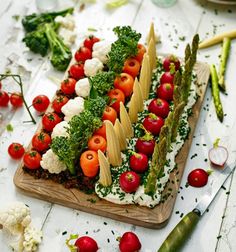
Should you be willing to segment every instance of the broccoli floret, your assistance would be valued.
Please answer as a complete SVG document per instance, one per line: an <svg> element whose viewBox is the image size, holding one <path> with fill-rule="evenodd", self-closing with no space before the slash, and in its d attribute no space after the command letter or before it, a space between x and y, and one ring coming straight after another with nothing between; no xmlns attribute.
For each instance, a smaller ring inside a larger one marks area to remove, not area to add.
<svg viewBox="0 0 236 252"><path fill-rule="evenodd" d="M49 43L49 46L51 50L51 55L50 60L52 64L57 70L61 71L65 71L70 62L71 58L72 58L72 54L70 50L64 43L62 40L57 34L53 28L52 24L48 23L46 24L45 25L45 33Z"/></svg>
<svg viewBox="0 0 236 252"><path fill-rule="evenodd" d="M44 23L49 23L54 21L55 17L60 16L64 16L69 13L70 14L72 14L74 9L72 8L70 8L59 12L55 12L38 14L35 13L30 15L25 16L22 20L22 23L26 31L29 32L36 30L38 27L40 25Z"/></svg>
<svg viewBox="0 0 236 252"><path fill-rule="evenodd" d="M34 31L27 33L24 39L23 40L28 48L35 53L38 53L44 56L47 54L49 46L48 40L45 33L45 27L44 25Z"/></svg>

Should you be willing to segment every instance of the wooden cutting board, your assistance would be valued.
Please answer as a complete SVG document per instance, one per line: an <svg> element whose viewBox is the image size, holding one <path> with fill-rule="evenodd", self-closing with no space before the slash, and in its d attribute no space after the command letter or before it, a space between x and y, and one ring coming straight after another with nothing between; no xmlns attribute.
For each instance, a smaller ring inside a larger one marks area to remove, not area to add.
<svg viewBox="0 0 236 252"><path fill-rule="evenodd" d="M96 195L88 195L76 189L67 189L62 185L49 180L40 179L36 179L23 171L21 163L14 176L14 182L17 187L25 193L33 197L72 208L86 212L111 218L120 221L149 228L157 229L166 225L171 215L179 188L185 165L187 159L195 129L200 112L206 89L210 73L208 64L196 62L195 69L197 76L197 90L199 97L193 108L193 112L191 117L189 117L189 121L191 129L189 136L181 150L177 156L176 161L178 168L173 171L170 175L169 182L163 192L163 196L166 198L165 202L158 205L155 208L151 209L144 207L133 205L122 205L114 204L104 200L99 199Z"/></svg>

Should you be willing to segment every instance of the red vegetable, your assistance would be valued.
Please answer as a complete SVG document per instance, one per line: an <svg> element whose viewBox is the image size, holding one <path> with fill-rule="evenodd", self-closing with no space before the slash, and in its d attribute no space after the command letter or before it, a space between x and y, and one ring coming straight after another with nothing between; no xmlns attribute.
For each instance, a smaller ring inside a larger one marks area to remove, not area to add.
<svg viewBox="0 0 236 252"><path fill-rule="evenodd" d="M62 81L61 85L61 89L64 94L73 94L75 90L76 80L72 78L68 78L68 79Z"/></svg>
<svg viewBox="0 0 236 252"><path fill-rule="evenodd" d="M131 232L128 232L124 233L120 240L119 246L120 252L138 252L141 248L141 244L139 240L139 239L135 233Z"/></svg>
<svg viewBox="0 0 236 252"><path fill-rule="evenodd" d="M160 83L162 84L165 83L169 83L173 84L174 80L174 73L168 72L164 72L166 73L163 73L160 79Z"/></svg>
<svg viewBox="0 0 236 252"><path fill-rule="evenodd" d="M168 116L169 112L169 106L168 102L162 99L158 98L157 99L153 99L149 105L148 108L149 112L154 114L163 118L166 118Z"/></svg>
<svg viewBox="0 0 236 252"><path fill-rule="evenodd" d="M69 100L66 96L58 96L53 100L52 104L52 108L53 108L55 112L60 113L62 112L61 109Z"/></svg>
<svg viewBox="0 0 236 252"><path fill-rule="evenodd" d="M114 85L115 88L122 90L126 97L128 97L132 94L133 90L134 80L132 76L126 73L121 73L120 75L115 78Z"/></svg>
<svg viewBox="0 0 236 252"><path fill-rule="evenodd" d="M194 170L189 173L187 180L188 180L188 184L194 187L202 187L206 185L208 181L208 178L209 174L204 170L200 168L198 168Z"/></svg>
<svg viewBox="0 0 236 252"><path fill-rule="evenodd" d="M84 62L88 59L91 59L92 57L92 53L91 49L90 49L87 47L80 47L79 50L77 50L75 54L75 58L77 62Z"/></svg>
<svg viewBox="0 0 236 252"><path fill-rule="evenodd" d="M180 62L178 58L177 57L173 55L169 55L169 56L165 58L163 62L163 66L166 72L167 70L167 72L173 69L173 67L175 71L179 70L180 66Z"/></svg>
<svg viewBox="0 0 236 252"><path fill-rule="evenodd" d="M208 155L209 155L209 158L212 164L221 168L223 168L228 158L228 152L226 148L217 144L219 144L219 140L218 138L214 144L214 146L211 150L210 148Z"/></svg>
<svg viewBox="0 0 236 252"><path fill-rule="evenodd" d="M49 146L51 143L51 138L48 133L42 132L38 132L40 133L37 133L33 136L32 141L32 145L35 150L40 151L40 152L45 150L49 148Z"/></svg>
<svg viewBox="0 0 236 252"><path fill-rule="evenodd" d="M120 185L121 189L127 193L131 193L136 191L138 188L140 184L140 178L138 174L136 172L132 171L126 171L128 172L123 172L120 177L119 180Z"/></svg>
<svg viewBox="0 0 236 252"><path fill-rule="evenodd" d="M18 108L16 107L21 107L23 105L23 101L22 94L17 92L13 93L10 95L10 103L11 103L13 107Z"/></svg>
<svg viewBox="0 0 236 252"><path fill-rule="evenodd" d="M0 90L0 106L3 106L4 107L8 105L9 99L9 95L7 94L8 93L2 90Z"/></svg>
<svg viewBox="0 0 236 252"><path fill-rule="evenodd" d="M25 166L29 169L38 169L40 167L41 155L36 151L33 150L29 151L24 154L23 161Z"/></svg>
<svg viewBox="0 0 236 252"><path fill-rule="evenodd" d="M69 73L70 77L74 78L74 79L78 80L84 77L84 64L82 63L78 63L71 65L71 66L69 70Z"/></svg>
<svg viewBox="0 0 236 252"><path fill-rule="evenodd" d="M39 95L37 96L33 99L32 104L35 110L39 112L45 112L48 107L50 102L49 98L45 95Z"/></svg>
<svg viewBox="0 0 236 252"><path fill-rule="evenodd" d="M139 61L134 58L130 58L126 60L124 64L123 71L123 72L127 73L133 77L134 78L139 74L140 66L141 68Z"/></svg>
<svg viewBox="0 0 236 252"><path fill-rule="evenodd" d="M155 141L154 139L146 140L145 141L145 137L141 137L143 138L139 138L136 143L135 147L137 151L145 154L149 156L151 156L153 153L155 145Z"/></svg>
<svg viewBox="0 0 236 252"><path fill-rule="evenodd" d="M161 129L164 124L164 120L161 117L157 116L156 115L151 113L152 114L149 114L145 119L144 118L143 125L147 131L151 132L155 136L159 134Z"/></svg>
<svg viewBox="0 0 236 252"><path fill-rule="evenodd" d="M75 245L77 248L78 252L94 252L98 251L98 246L96 241L92 238L88 236L83 236L79 238L78 238L75 243Z"/></svg>
<svg viewBox="0 0 236 252"><path fill-rule="evenodd" d="M174 86L173 84L168 83L164 83L159 86L157 90L157 94L158 98L160 98L164 100L171 101L173 100Z"/></svg>
<svg viewBox="0 0 236 252"><path fill-rule="evenodd" d="M61 118L55 113L49 113L51 112L44 114L44 116L42 118L42 124L44 129L50 132L52 131L56 124L60 123L61 122Z"/></svg>
<svg viewBox="0 0 236 252"><path fill-rule="evenodd" d="M111 102L110 106L114 108L116 111L117 112L121 111L120 110L120 102L124 103L125 101L125 96L123 92L119 89L113 89L108 92L108 96L110 97L110 104Z"/></svg>
<svg viewBox="0 0 236 252"><path fill-rule="evenodd" d="M10 144L8 148L8 152L11 157L11 158L16 159L20 159L24 154L25 150L23 146L19 143L14 143Z"/></svg>
<svg viewBox="0 0 236 252"><path fill-rule="evenodd" d="M142 44L138 44L137 48L138 46L138 53L134 58L139 61L140 64L142 64L143 57L146 51L146 49L144 45Z"/></svg>
<svg viewBox="0 0 236 252"><path fill-rule="evenodd" d="M142 153L135 153L130 156L130 168L134 171L138 173L142 173L146 171L148 168L148 159L147 155L146 155Z"/></svg>
<svg viewBox="0 0 236 252"><path fill-rule="evenodd" d="M92 50L93 46L96 42L100 41L100 39L92 35L90 36L84 40L84 46L90 49L91 50Z"/></svg>

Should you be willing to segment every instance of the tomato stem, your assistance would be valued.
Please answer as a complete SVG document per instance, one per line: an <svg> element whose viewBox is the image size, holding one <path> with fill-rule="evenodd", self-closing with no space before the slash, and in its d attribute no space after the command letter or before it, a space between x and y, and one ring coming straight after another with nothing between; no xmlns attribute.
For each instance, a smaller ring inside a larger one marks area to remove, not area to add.
<svg viewBox="0 0 236 252"><path fill-rule="evenodd" d="M7 78L10 77L20 86L21 93L23 102L31 118L31 123L32 121L35 125L36 123L36 122L32 114L31 113L29 108L30 108L27 104L25 99L24 97L23 88L23 84L21 78L21 76L16 74L0 74L0 81L2 81L2 80Z"/></svg>

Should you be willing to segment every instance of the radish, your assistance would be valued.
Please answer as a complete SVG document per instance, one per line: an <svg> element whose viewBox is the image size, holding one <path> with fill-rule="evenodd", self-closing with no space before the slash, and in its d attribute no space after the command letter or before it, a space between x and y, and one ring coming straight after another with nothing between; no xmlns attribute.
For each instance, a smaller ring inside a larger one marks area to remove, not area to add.
<svg viewBox="0 0 236 252"><path fill-rule="evenodd" d="M189 174L187 180L188 180L188 184L191 186L196 187L202 187L206 185L208 181L208 179L209 173L204 170L200 168L199 168L192 170Z"/></svg>
<svg viewBox="0 0 236 252"><path fill-rule="evenodd" d="M215 143L213 144L213 148L210 149L208 155L210 160L212 164L212 165L219 166L217 167L223 168L228 158L228 152L226 148L222 146L219 146L219 143L220 139L216 139Z"/></svg>
<svg viewBox="0 0 236 252"><path fill-rule="evenodd" d="M71 234L69 238L66 240L66 244L70 250L72 252L78 251L79 252L97 252L98 250L98 246L96 241L92 238L88 236L83 236L78 238L78 235L76 234ZM69 242L76 239L75 243L73 245Z"/></svg>
<svg viewBox="0 0 236 252"><path fill-rule="evenodd" d="M121 238L120 241L119 246L120 252L138 252L141 248L141 244L139 240L139 239L135 233L131 232L125 232Z"/></svg>

